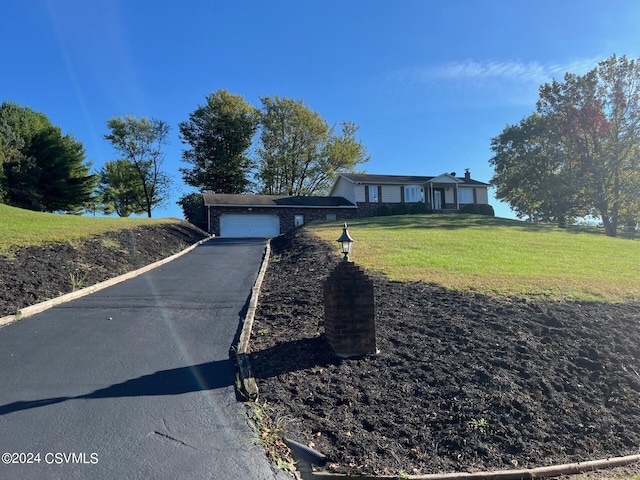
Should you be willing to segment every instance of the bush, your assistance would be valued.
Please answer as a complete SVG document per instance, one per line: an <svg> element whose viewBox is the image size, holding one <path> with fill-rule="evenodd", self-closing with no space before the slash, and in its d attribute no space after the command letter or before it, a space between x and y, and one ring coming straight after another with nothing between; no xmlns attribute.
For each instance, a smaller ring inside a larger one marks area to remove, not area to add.
<svg viewBox="0 0 640 480"><path fill-rule="evenodd" d="M405 215L410 213L410 209L408 205L404 203L399 203L401 204L397 204L392 207L392 211L393 215Z"/></svg>
<svg viewBox="0 0 640 480"><path fill-rule="evenodd" d="M430 213L430 210L428 206L423 202L419 202L411 205L411 214L423 214Z"/></svg>
<svg viewBox="0 0 640 480"><path fill-rule="evenodd" d="M185 219L190 223L194 224L202 230L207 231L208 226L207 215L207 210L204 204L202 193L192 193L183 195L177 202L182 208Z"/></svg>
<svg viewBox="0 0 640 480"><path fill-rule="evenodd" d="M495 216L494 210L492 206L487 204L470 204L462 206L460 213L471 214L477 214L491 216Z"/></svg>
<svg viewBox="0 0 640 480"><path fill-rule="evenodd" d="M388 205L384 204L379 206L376 210L376 216L389 216L393 214L392 210L391 209Z"/></svg>

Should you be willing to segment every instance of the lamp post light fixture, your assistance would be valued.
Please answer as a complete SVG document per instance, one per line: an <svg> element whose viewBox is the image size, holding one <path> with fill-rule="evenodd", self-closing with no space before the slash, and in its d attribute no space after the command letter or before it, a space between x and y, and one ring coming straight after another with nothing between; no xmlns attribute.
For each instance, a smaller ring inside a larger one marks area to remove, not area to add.
<svg viewBox="0 0 640 480"><path fill-rule="evenodd" d="M349 262L349 254L351 251L354 240L350 236L348 232L346 221L343 227L343 233L337 241L339 242L341 247L341 251L344 255L343 262Z"/></svg>

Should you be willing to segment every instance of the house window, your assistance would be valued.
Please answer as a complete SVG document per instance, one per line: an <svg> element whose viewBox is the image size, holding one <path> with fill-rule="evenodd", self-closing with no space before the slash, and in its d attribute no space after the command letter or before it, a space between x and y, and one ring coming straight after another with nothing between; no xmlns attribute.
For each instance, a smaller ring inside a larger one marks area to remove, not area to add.
<svg viewBox="0 0 640 480"><path fill-rule="evenodd" d="M336 221L337 219L337 218L336 214L332 213L326 215L326 221Z"/></svg>
<svg viewBox="0 0 640 480"><path fill-rule="evenodd" d="M300 214L296 215L294 215L294 225L295 227L299 227L303 225L304 223L304 215Z"/></svg>
<svg viewBox="0 0 640 480"><path fill-rule="evenodd" d="M473 204L474 202L473 189L459 189L458 192L458 198L459 196L458 202L462 204Z"/></svg>
<svg viewBox="0 0 640 480"><path fill-rule="evenodd" d="M423 188L416 186L406 186L404 189L404 201L408 203L414 203L424 201L423 194Z"/></svg>
<svg viewBox="0 0 640 480"><path fill-rule="evenodd" d="M382 187L380 186L370 186L370 201L376 203L381 203L382 201L381 195L382 191Z"/></svg>

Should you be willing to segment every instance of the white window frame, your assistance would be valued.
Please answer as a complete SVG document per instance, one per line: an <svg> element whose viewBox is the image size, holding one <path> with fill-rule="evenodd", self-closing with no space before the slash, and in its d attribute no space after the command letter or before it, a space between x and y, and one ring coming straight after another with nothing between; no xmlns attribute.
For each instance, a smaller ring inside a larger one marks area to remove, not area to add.
<svg viewBox="0 0 640 480"><path fill-rule="evenodd" d="M461 204L473 204L474 200L473 189L463 188L459 188L458 191L458 203Z"/></svg>
<svg viewBox="0 0 640 480"><path fill-rule="evenodd" d="M424 195L423 188L419 186L409 185L404 187L404 201L408 203L415 203L419 202L424 201Z"/></svg>

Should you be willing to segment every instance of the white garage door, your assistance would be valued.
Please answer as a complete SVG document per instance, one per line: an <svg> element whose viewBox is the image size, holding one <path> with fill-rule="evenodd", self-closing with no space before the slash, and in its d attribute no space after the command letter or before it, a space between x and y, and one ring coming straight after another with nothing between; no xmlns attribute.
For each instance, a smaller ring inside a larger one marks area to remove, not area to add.
<svg viewBox="0 0 640 480"><path fill-rule="evenodd" d="M270 214L222 214L220 218L220 236L227 237L271 237L280 235L280 224L279 219L276 215Z"/></svg>

